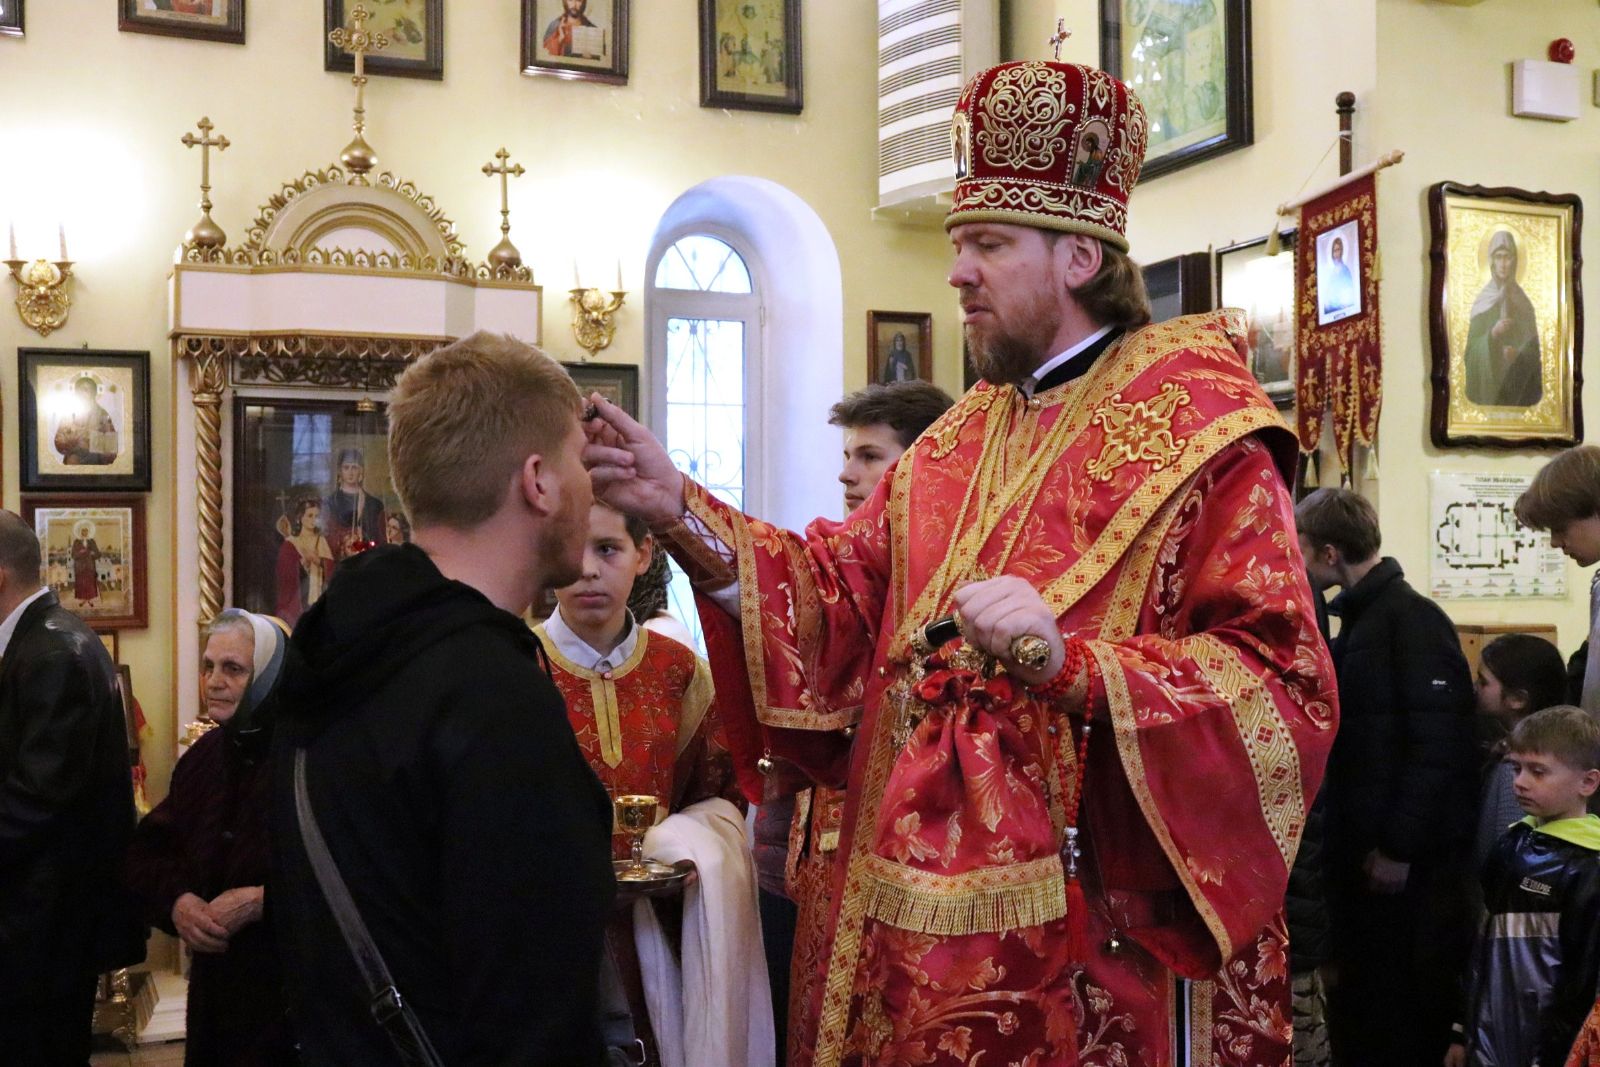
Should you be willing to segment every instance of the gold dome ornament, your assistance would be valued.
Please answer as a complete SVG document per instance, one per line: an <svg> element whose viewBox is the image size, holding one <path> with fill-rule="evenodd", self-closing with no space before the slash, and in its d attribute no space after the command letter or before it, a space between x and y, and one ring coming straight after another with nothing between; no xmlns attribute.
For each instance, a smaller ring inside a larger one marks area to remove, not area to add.
<svg viewBox="0 0 1600 1067"><path fill-rule="evenodd" d="M187 148L200 147L202 151L201 201L202 217L184 236L185 246L203 249L222 248L226 241L226 234L210 217L212 203L208 195L211 187L209 176L209 152L214 147L220 152L231 146L229 140L219 133L214 139L210 134L215 127L207 117L203 116L197 124L201 134L198 138L187 132L180 140Z"/></svg>
<svg viewBox="0 0 1600 1067"><path fill-rule="evenodd" d="M509 164L509 152L503 145L495 155L497 163L485 163L481 169L486 176L499 176L501 197L501 239L488 253L487 264L492 274L512 273L523 265L520 252L509 238L510 227L509 218L508 177L519 177L525 173L525 168L520 164Z"/></svg>
<svg viewBox="0 0 1600 1067"><path fill-rule="evenodd" d="M372 14L359 2L351 11L350 24L335 29L327 36L330 42L353 56L354 70L352 81L357 90L353 125L354 137L340 154L341 163L350 175L349 183L353 185L368 185L366 174L376 166L378 159L376 153L364 138L365 117L364 88L367 82L364 65L366 55L386 48L390 42L386 34L365 29L365 24Z"/></svg>

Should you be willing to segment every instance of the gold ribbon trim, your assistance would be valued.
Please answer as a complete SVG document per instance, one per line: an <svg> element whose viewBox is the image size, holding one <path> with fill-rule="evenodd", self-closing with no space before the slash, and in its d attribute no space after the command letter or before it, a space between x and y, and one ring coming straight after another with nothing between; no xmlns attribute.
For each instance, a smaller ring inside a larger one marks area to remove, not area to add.
<svg viewBox="0 0 1600 1067"><path fill-rule="evenodd" d="M1062 863L1054 856L1006 866L984 868L957 875L942 875L910 868L873 855L866 862L867 915L895 928L939 936L963 936L1037 926L1061 919L1066 913L1065 887Z"/></svg>

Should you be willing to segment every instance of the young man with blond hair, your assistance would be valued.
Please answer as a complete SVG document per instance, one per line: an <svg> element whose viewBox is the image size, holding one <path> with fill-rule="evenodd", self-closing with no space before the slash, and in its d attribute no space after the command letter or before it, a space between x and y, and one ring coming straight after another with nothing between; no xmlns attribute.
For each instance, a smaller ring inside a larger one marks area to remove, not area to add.
<svg viewBox="0 0 1600 1067"><path fill-rule="evenodd" d="M1517 500L1515 507L1517 519L1528 528L1550 532L1551 543L1584 568L1600 563L1600 447L1583 444L1560 453L1536 474L1530 486ZM1600 716L1600 620L1600 573L1591 583L1591 625L1579 704L1591 715Z"/></svg>
<svg viewBox="0 0 1600 1067"><path fill-rule="evenodd" d="M520 617L537 594L579 578L592 496L580 459L579 395L561 366L521 341L479 333L425 356L401 376L390 401L389 467L413 527L412 543L379 547L344 560L324 595L300 621L291 643L301 662L285 679L279 770L274 790L274 854L278 883L269 887L303 1064L397 1064L401 1060L369 1009L370 998L308 863L287 768L303 747L310 804L332 856L399 990L447 1064L597 1064L602 1054L595 1010L602 937L613 894L610 802L577 746L539 645Z"/></svg>

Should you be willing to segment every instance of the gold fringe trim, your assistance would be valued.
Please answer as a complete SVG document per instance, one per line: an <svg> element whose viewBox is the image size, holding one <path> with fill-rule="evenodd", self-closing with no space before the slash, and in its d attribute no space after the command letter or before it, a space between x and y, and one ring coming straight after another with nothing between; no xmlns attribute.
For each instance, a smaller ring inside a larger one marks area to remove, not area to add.
<svg viewBox="0 0 1600 1067"><path fill-rule="evenodd" d="M895 928L939 936L963 936L1040 926L1063 918L1066 913L1065 884L1061 861L1055 857L952 875L940 875L908 868L877 856L868 859L865 890L867 915Z"/></svg>

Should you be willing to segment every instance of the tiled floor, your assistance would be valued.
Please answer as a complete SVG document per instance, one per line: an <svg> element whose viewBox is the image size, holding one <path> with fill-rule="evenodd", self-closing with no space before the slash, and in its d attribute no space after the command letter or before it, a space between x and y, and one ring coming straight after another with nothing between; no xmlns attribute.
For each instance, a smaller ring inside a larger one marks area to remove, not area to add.
<svg viewBox="0 0 1600 1067"><path fill-rule="evenodd" d="M184 1056L184 1042L179 1041L166 1043L141 1046L130 1054L123 1051L96 1052L90 1059L91 1067L181 1067Z"/></svg>

